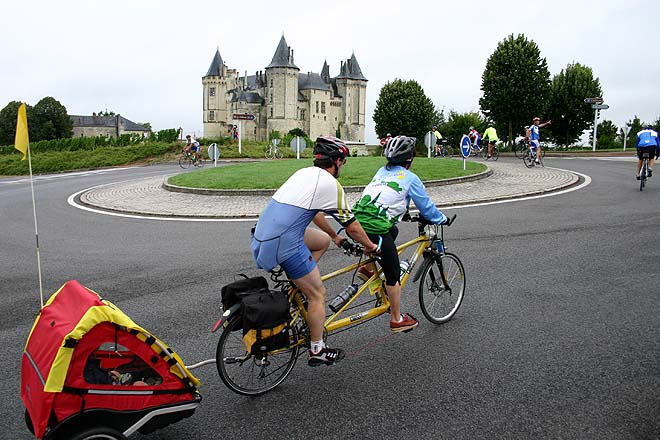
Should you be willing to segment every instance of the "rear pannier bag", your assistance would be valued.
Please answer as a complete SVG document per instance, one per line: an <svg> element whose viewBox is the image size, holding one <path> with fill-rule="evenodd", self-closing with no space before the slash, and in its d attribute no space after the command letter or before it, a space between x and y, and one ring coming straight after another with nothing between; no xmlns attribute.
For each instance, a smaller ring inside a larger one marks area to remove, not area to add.
<svg viewBox="0 0 660 440"><path fill-rule="evenodd" d="M290 319L288 298L285 292L261 289L240 294L241 302L241 313L243 321L243 340L247 352L257 355L288 347L290 342L290 332L289 323Z"/></svg>
<svg viewBox="0 0 660 440"><path fill-rule="evenodd" d="M268 281L262 276L260 276L249 278L244 275L241 275L246 278L240 279L222 287L221 292L221 299L224 310L227 310L237 303L241 301L241 297L244 292L255 290L268 289Z"/></svg>

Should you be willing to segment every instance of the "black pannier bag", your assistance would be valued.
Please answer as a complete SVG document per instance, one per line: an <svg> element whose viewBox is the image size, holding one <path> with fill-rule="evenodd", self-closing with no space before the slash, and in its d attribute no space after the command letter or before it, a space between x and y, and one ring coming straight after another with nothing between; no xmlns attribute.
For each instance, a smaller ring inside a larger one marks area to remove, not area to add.
<svg viewBox="0 0 660 440"><path fill-rule="evenodd" d="M243 340L247 352L257 355L288 347L290 342L290 332L289 323L290 319L288 298L286 293L278 291L260 289L240 294L241 302L241 313L243 321Z"/></svg>
<svg viewBox="0 0 660 440"><path fill-rule="evenodd" d="M268 289L268 282L263 276L259 276L250 278L243 274L239 274L244 278L240 279L222 287L221 292L221 298L223 310L227 310L237 303L241 301L240 295L248 291Z"/></svg>

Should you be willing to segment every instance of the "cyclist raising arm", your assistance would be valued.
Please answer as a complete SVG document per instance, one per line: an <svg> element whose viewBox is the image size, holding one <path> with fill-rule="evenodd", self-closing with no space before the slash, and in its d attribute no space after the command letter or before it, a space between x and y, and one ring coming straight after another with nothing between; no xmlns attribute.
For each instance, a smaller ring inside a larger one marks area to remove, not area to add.
<svg viewBox="0 0 660 440"><path fill-rule="evenodd" d="M414 155L416 141L415 137L397 136L388 141L385 147L386 165L379 169L371 181L364 190L360 199L352 209L372 242L378 242L382 236L381 253L381 264L386 280L386 289L390 304L391 319L389 328L394 332L400 332L412 329L418 325L418 321L409 314L402 314L400 308L401 287L400 282L400 264L395 243L398 233L397 223L407 211L411 199L422 216L432 223L439 224L447 221L446 216L436 208L426 192L423 184L417 175L410 170ZM370 278L373 274L363 266L360 271L361 277Z"/></svg>
<svg viewBox="0 0 660 440"><path fill-rule="evenodd" d="M652 168L655 161L660 155L660 144L657 131L653 130L651 126L647 125L645 128L637 133L637 153L638 157L637 172L636 180L640 180L640 171L642 166L643 154L648 153L649 160L648 173L648 177L652 177L653 172Z"/></svg>
<svg viewBox="0 0 660 440"><path fill-rule="evenodd" d="M540 124L540 117L533 117L533 124L526 129L525 139L529 142L529 147L532 154L536 149L536 156L535 163L539 165L539 155L541 154L540 137L540 129L552 123L552 121L550 120Z"/></svg>
<svg viewBox="0 0 660 440"><path fill-rule="evenodd" d="M314 166L301 169L292 175L277 191L261 214L253 234L251 248L257 266L269 272L279 264L308 300L308 324L311 335L311 345L308 364L314 366L325 364L329 365L344 358L344 350L327 348L323 341L323 328L325 317L325 304L326 290L322 282L317 263L328 247L331 239L338 247L343 239L334 232L323 213L332 215L353 238L364 246L367 253L374 253L378 246L371 242L348 206L343 189L337 179L349 153L344 141L326 135L316 139L314 150L315 157ZM321 230L307 227L313 221Z"/></svg>

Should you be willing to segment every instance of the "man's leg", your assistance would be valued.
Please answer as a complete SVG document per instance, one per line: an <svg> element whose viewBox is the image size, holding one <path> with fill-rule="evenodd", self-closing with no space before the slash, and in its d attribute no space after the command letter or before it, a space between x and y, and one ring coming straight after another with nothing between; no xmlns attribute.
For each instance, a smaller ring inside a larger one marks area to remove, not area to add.
<svg viewBox="0 0 660 440"><path fill-rule="evenodd" d="M322 231L318 229L308 227L305 232L304 236L304 240L305 244L309 249L315 261L318 262L322 256L327 250L330 244L330 239L329 235Z"/></svg>
<svg viewBox="0 0 660 440"><path fill-rule="evenodd" d="M642 164L642 159L638 159L637 167L637 171L636 176L639 178L641 170Z"/></svg>
<svg viewBox="0 0 660 440"><path fill-rule="evenodd" d="M301 290L307 299L308 303L308 310L307 323L310 329L311 341L319 341L323 340L323 327L325 319L325 305L326 289L322 282L318 267L315 267L310 273L300 278L293 280L294 284Z"/></svg>

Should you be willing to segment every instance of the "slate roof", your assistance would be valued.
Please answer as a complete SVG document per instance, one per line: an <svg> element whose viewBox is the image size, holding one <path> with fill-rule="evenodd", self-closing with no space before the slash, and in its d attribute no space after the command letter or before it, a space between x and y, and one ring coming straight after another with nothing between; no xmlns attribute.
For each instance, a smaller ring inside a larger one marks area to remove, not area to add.
<svg viewBox="0 0 660 440"><path fill-rule="evenodd" d="M205 76L205 77L212 76L222 76L222 71L223 61L219 52L219 47L215 54L211 64Z"/></svg>
<svg viewBox="0 0 660 440"><path fill-rule="evenodd" d="M350 79L363 80L368 80L364 76L354 54L351 55L353 56L341 65L340 73L336 78L342 79L346 78Z"/></svg>
<svg viewBox="0 0 660 440"><path fill-rule="evenodd" d="M232 100L232 102L246 102L252 104L263 104L264 100L258 93L252 92L242 91L239 96L235 96Z"/></svg>
<svg viewBox="0 0 660 440"><path fill-rule="evenodd" d="M287 44L285 40L284 36L282 36L271 62L266 68L283 67L299 69L293 62L293 56L290 56L291 52L290 48Z"/></svg>
<svg viewBox="0 0 660 440"><path fill-rule="evenodd" d="M116 127L116 116L94 116L74 115L70 115L74 127ZM121 116L119 116L122 126L125 131L150 131L148 128L133 122Z"/></svg>
<svg viewBox="0 0 660 440"><path fill-rule="evenodd" d="M298 77L298 90L312 89L330 91L332 90L329 84L327 84L319 74L310 72L311 73L300 73Z"/></svg>

